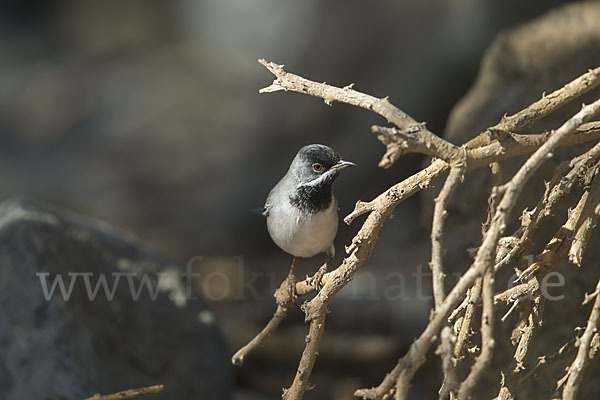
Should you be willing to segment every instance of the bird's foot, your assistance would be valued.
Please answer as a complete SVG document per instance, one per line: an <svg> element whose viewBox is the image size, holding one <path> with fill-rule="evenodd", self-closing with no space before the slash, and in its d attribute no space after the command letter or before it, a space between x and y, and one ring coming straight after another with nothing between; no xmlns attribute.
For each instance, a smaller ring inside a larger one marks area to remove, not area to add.
<svg viewBox="0 0 600 400"><path fill-rule="evenodd" d="M296 288L297 279L294 274L290 273L288 275L286 279L286 286L289 298L294 303L297 297Z"/></svg>
<svg viewBox="0 0 600 400"><path fill-rule="evenodd" d="M323 264L319 269L309 280L310 285L315 287L316 291L320 291L323 285L322 284L322 279L325 274L326 274L327 270L327 264Z"/></svg>

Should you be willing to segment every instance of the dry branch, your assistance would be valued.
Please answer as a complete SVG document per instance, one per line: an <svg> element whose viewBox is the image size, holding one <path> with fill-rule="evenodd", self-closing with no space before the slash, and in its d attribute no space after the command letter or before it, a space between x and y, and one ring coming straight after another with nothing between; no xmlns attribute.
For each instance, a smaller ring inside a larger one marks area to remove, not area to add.
<svg viewBox="0 0 600 400"><path fill-rule="evenodd" d="M96 394L84 400L111 400L128 399L150 394L154 394L158 393L162 391L164 387L163 385L156 385L148 387L127 390L116 393L104 395Z"/></svg>
<svg viewBox="0 0 600 400"><path fill-rule="evenodd" d="M366 399L378 399L389 390L392 384L396 381L396 400L406 399L410 381L418 368L423 362L427 351L435 335L441 328L443 321L450 313L452 308L464 295L466 291L494 260L496 245L507 224L509 215L513 208L519 195L526 183L537 169L564 138L575 132L577 127L600 111L600 100L585 107L561 126L543 145L539 147L504 187L504 194L497 208L496 213L479 249L474 263L462 276L436 312L419 338L414 341L406 355L400 359L397 365L385 378L377 388L359 390L355 394Z"/></svg>
<svg viewBox="0 0 600 400"><path fill-rule="evenodd" d="M540 372L543 368L547 367L563 359L568 355L574 350L575 338L573 338L559 348L557 352L549 356L545 356L545 355L538 357L538 362L518 383L518 387L522 386L529 383L534 380L539 376Z"/></svg>
<svg viewBox="0 0 600 400"><path fill-rule="evenodd" d="M237 351L232 357L232 364L238 366L242 366L245 360L246 356L263 343L268 337L271 334L275 331L281 322L287 315L289 307L285 307L277 304L277 308L273 316L261 331L248 343Z"/></svg>
<svg viewBox="0 0 600 400"><path fill-rule="evenodd" d="M578 186L589 184L592 177L588 174L594 171L593 167L600 159L600 144L597 144L581 156L574 158L568 165L571 169L566 176L562 176L567 163L563 163L558 166L553 177L550 182L546 187L545 193L533 212L524 212L521 218L522 222L520 237L513 247L495 266L495 271L499 271L503 267L509 264L522 255L525 250L531 243L533 236L537 229L545 219L552 215L554 209L565 196ZM579 132L587 132L590 126L594 126L599 123L585 124L578 129Z"/></svg>
<svg viewBox="0 0 600 400"><path fill-rule="evenodd" d="M517 384L518 374L525 370L524 362L529 353L530 347L535 334L542 323L542 313L545 299L538 293L539 284L536 283L534 295L536 296L533 300L525 299L522 301L517 300L515 303L520 305L520 320L517 326L514 328L511 340L516 347L509 371L505 375L498 395L498 399L503 400L514 399L515 389Z"/></svg>
<svg viewBox="0 0 600 400"><path fill-rule="evenodd" d="M569 261L577 266L581 266L582 259L593 228L597 225L598 219L600 212L600 179L595 178L589 191L589 200L586 204L581 217L580 225L576 232L569 250Z"/></svg>
<svg viewBox="0 0 600 400"><path fill-rule="evenodd" d="M305 391L310 388L309 380L314 364L318 355L320 342L324 331L325 318L327 313L326 306L319 306L318 311L307 311L307 319L310 318L310 323L309 332L306 338L306 345L304 350L294 379L289 389L284 389L282 398L285 400L298 399L302 398Z"/></svg>
<svg viewBox="0 0 600 400"><path fill-rule="evenodd" d="M588 207L590 190L586 190L581 197L576 207L570 211L566 222L560 228L553 237L546 245L543 251L537 257L538 261L535 262L519 275L518 280L522 282L530 277L535 272L539 273L539 269L544 269L543 274L547 273L557 267L559 262L566 256L573 238L575 230L581 218L583 211Z"/></svg>
<svg viewBox="0 0 600 400"><path fill-rule="evenodd" d="M282 66L260 58L259 63L266 67L276 78L270 86L260 89L259 93L269 93L279 91L293 91L321 98L327 105L331 105L335 102L340 102L370 110L382 116L402 130L408 132L414 133L418 132L431 134L423 123L419 123L401 110L391 104L387 98L378 98L352 89L353 84L340 88L323 83L315 82L285 71ZM386 153L382 158L379 165L386 168L392 165L399 156L390 155Z"/></svg>
<svg viewBox="0 0 600 400"><path fill-rule="evenodd" d="M445 276L443 262L444 248L443 244L444 226L448 214L446 210L450 198L457 186L462 182L466 168L466 161L465 150L452 145L448 146L440 146L435 150L440 151L444 150L444 158L451 166L450 172L435 202L431 236L431 260L432 280L435 310L440 307L445 297ZM450 342L452 338L452 331L448 330L446 335L441 335L440 355L442 359L442 363L444 378L440 392L440 399L445 399L453 396L457 389L456 384L457 380L453 358L452 346ZM431 136L435 135L424 135L426 139ZM431 142L437 142L434 138ZM388 145L388 153L390 148Z"/></svg>
<svg viewBox="0 0 600 400"><path fill-rule="evenodd" d="M554 112L574 100L594 89L600 86L600 66L591 70L565 85L565 86L549 94L542 95L542 98L521 111L510 116L504 116L499 123L488 130L492 132L497 131L515 131L528 126L534 122ZM469 141L466 145L470 148L481 146L482 143L486 143L486 138L483 134Z"/></svg>
<svg viewBox="0 0 600 400"><path fill-rule="evenodd" d="M424 189L430 188L433 182L450 171L449 165L441 159L436 159L429 166L401 182L394 185L371 201L367 202L360 201L356 204L355 209L343 220L348 224L361 215L383 208L385 203L392 202L391 206L395 207L409 197ZM535 151L549 139L550 133L525 135L507 134L482 147L466 150L467 172L479 168L487 166L494 162L498 162L521 156L528 155ZM582 126L573 133L566 135L558 146L563 147L600 140L600 123L595 122Z"/></svg>
<svg viewBox="0 0 600 400"><path fill-rule="evenodd" d="M468 303L465 313L458 328L458 335L454 349L455 363L455 368L460 361L465 347L469 341L469 337L472 331L471 326L476 306L481 296L483 280L480 277L467 293L466 299ZM502 184L502 169L499 162L495 162L490 165L490 170L492 177L492 189L488 201L488 209L486 221L482 226L482 234L485 234L489 228L496 211L499 199L498 187ZM487 358L481 358L482 362L487 362ZM470 383L467 383L467 390L473 390L469 387ZM490 291L491 299L493 301L493 293ZM489 357L486 353L485 357Z"/></svg>
<svg viewBox="0 0 600 400"><path fill-rule="evenodd" d="M232 357L232 363L237 366L242 366L246 356L259 346L275 331L281 322L287 315L288 310L294 303L294 298L288 289L290 276L288 276L276 291L274 295L277 305L276 311L273 316L262 330L247 344L238 350ZM309 278L304 282L305 286L304 289L308 290L308 284ZM298 293L298 288L295 289Z"/></svg>
<svg viewBox="0 0 600 400"><path fill-rule="evenodd" d="M328 104L340 102L368 109L382 116L396 126L392 128L375 126L373 130L386 146L386 152L379 165L387 168L403 154L410 152L420 152L437 158L427 168L390 188L369 202L358 201L354 209L344 220L348 224L361 214L369 214L347 250L348 255L336 269L324 275L322 289L313 299L302 306L310 325L305 347L292 385L284 391L284 399L300 399L309 387L309 379L317 357L329 303L340 290L349 283L371 254L382 226L401 202L421 190L430 187L433 181L450 172L436 203L432 233L432 261L435 308L428 325L378 387L358 390L355 394L366 399L380 399L394 392L395 399L405 399L413 376L425 360L425 355L438 334L443 333L440 350L445 371L450 369L452 336L442 329L450 314L458 315L455 306L469 290L471 301L465 303L462 327L468 330L481 290L477 291L473 284L483 276L482 352L460 390L466 398L471 393L480 374L490 360L493 348L493 323L494 305L512 302L536 289L535 284L526 283L494 296L492 287L494 263L501 261L498 257L499 244L511 212L525 184L540 165L551 155L555 148L600 140L600 123L582 124L600 110L600 100L584 108L554 132L524 135L512 133L545 116L592 89L600 85L600 68L592 70L513 116L503 118L500 123L484 132L460 148L434 135L423 125L390 103L387 98L377 98L354 90L351 85L341 88L312 81L287 72L278 64L258 60L275 75L274 83L259 92L293 91L321 98ZM482 242L474 261L448 294L444 296L443 253L443 233L448 199L467 171L493 164L496 169L501 161L533 153L509 182L497 189L502 196L495 199ZM277 326L286 315L289 298L276 293L278 308L268 325L246 346L235 355L232 361L241 363L246 355L263 341ZM295 283L296 294L300 296L315 291L311 280ZM459 335L454 351L459 355L468 335ZM510 254L510 246L503 246L503 254ZM452 393L457 384L453 383L447 393ZM448 374L447 382L456 382L454 378ZM577 176L577 184L583 181Z"/></svg>
<svg viewBox="0 0 600 400"><path fill-rule="evenodd" d="M600 321L600 296L596 295L596 299L586 326L585 330L577 342L579 349L576 356L567 373L569 377L563 391L563 400L574 400L583 380L583 374L589 363L588 355L590 350L590 345L594 336L598 331L598 325ZM596 287L596 291L600 293L600 279Z"/></svg>
<svg viewBox="0 0 600 400"><path fill-rule="evenodd" d="M431 239L432 247L431 268L432 270L434 302L436 308L440 306L445 297L444 281L445 275L443 267L443 256L444 250L443 243L444 223L448 214L446 210L449 199L452 193L461 182L464 175L466 165L462 157L453 162L453 166L439 195L435 200L434 213L432 225Z"/></svg>
<svg viewBox="0 0 600 400"><path fill-rule="evenodd" d="M454 349L454 356L456 359L455 366L457 365L463 355L465 347L468 343L471 332L471 326L475 311L476 306L479 302L481 297L482 279L480 278L476 280L475 285L470 288L467 298L468 298L468 304L466 308L465 313L461 321L456 342Z"/></svg>
<svg viewBox="0 0 600 400"><path fill-rule="evenodd" d="M440 336L440 345L435 353L439 355L442 361L442 369L444 373L444 378L439 393L439 399L456 399L455 395L459 386L458 380L455 367L453 353L453 341L454 337L451 327L447 326L442 329Z"/></svg>
<svg viewBox="0 0 600 400"><path fill-rule="evenodd" d="M493 290L493 285L494 281L492 269L490 265L484 273L482 286L483 308L482 319L481 323L482 349L480 354L466 379L463 381L458 394L458 399L469 399L479 379L490 362L492 357L495 341L493 337L494 317Z"/></svg>
<svg viewBox="0 0 600 400"><path fill-rule="evenodd" d="M408 131L392 127L372 126L372 131L377 134L378 139L386 146L386 153L382 161L386 165L379 165L386 168L393 164L400 156L410 153L419 153L439 158L449 163L464 161L464 150L445 140L425 129L423 124L410 126Z"/></svg>

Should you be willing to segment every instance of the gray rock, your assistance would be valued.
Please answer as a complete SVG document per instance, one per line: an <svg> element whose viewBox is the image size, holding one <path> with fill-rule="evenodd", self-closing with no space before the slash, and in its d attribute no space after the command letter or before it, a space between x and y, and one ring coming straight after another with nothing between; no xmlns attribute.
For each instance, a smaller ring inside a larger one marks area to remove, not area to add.
<svg viewBox="0 0 600 400"><path fill-rule="evenodd" d="M97 222L86 220L62 211L53 210L30 200L16 199L0 203L0 399L72 399L88 397L95 393L111 393L127 389L158 384L165 384L164 392L152 399L226 399L230 397L232 376L227 352L213 313L201 299L186 296L186 282L180 274L183 270L169 260L143 247L140 243ZM113 296L102 288L93 296L98 280L105 277L109 290L115 287ZM65 290L61 291L57 278L62 278Z"/></svg>

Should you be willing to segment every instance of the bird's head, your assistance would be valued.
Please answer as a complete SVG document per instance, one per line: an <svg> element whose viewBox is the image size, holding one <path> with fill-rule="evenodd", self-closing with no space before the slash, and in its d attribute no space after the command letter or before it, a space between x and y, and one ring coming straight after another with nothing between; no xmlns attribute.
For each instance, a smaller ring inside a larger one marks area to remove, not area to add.
<svg viewBox="0 0 600 400"><path fill-rule="evenodd" d="M351 162L342 160L339 155L334 150L327 146L319 144L311 144L301 148L294 159L290 168L291 169L301 185L315 186L330 185L335 179L339 175L340 171L355 164Z"/></svg>

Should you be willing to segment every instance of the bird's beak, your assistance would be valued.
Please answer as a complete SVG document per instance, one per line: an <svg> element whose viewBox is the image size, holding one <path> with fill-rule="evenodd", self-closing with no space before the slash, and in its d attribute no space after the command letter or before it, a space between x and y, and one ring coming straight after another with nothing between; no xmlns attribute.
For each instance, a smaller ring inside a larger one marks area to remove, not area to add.
<svg viewBox="0 0 600 400"><path fill-rule="evenodd" d="M356 166L357 165L353 163L348 161L340 160L331 168L334 170L340 170L344 169L348 167Z"/></svg>

